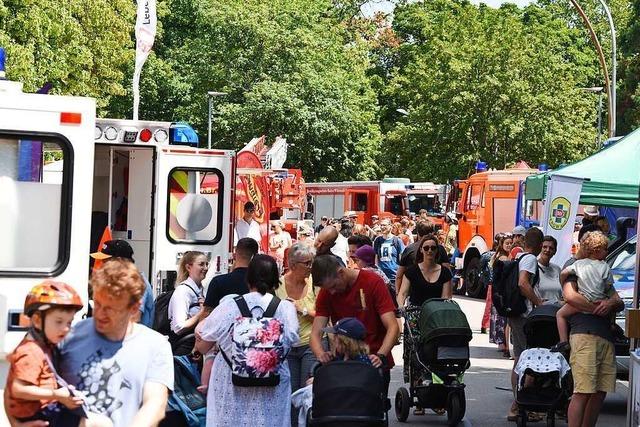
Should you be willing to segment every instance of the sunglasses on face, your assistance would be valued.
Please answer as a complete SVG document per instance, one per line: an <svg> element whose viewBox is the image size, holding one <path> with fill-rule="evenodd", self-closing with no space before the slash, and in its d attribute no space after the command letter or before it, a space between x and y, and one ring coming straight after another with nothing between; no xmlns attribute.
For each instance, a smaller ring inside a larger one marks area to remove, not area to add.
<svg viewBox="0 0 640 427"><path fill-rule="evenodd" d="M426 245L422 247L423 251L427 252L432 251L434 252L437 251L437 246L433 245Z"/></svg>

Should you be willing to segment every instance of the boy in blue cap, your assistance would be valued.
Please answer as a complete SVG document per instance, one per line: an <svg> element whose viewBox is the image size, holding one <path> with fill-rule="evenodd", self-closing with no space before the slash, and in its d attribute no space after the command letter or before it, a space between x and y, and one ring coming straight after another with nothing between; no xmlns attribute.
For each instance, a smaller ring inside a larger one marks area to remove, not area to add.
<svg viewBox="0 0 640 427"><path fill-rule="evenodd" d="M347 317L339 320L334 326L323 328L323 331L329 334L334 360L356 360L364 363L371 364L369 357L369 347L365 342L366 330L364 324L356 318L352 317Z"/></svg>

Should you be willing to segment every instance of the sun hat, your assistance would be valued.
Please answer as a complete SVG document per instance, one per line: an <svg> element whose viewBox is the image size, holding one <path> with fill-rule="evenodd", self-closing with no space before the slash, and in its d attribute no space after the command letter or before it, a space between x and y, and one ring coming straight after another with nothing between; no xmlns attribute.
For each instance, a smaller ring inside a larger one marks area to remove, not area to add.
<svg viewBox="0 0 640 427"><path fill-rule="evenodd" d="M589 205L590 206L585 206L583 212L585 216L589 216L591 217L595 216L599 216L599 210L597 206Z"/></svg>

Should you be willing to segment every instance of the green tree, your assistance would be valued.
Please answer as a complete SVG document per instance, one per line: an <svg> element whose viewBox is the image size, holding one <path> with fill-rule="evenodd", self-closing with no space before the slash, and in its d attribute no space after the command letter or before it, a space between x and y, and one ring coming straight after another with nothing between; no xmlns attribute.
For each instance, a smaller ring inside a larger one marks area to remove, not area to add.
<svg viewBox="0 0 640 427"><path fill-rule="evenodd" d="M518 160L525 160L533 165L543 162L556 166L561 162L575 160L594 148L593 101L578 89L593 77L594 70L581 34L543 8L533 5L521 10L513 5L504 5L499 9L473 5L465 1L434 0L422 3L404 3L396 8L393 28L403 43L394 54L383 114L390 125L383 157L388 171L396 175L407 175L414 179L442 181L465 176L478 159L488 161L491 167L501 168ZM400 107L410 111L404 119L394 112Z"/></svg>
<svg viewBox="0 0 640 427"><path fill-rule="evenodd" d="M631 0L604 0L610 10L617 33L618 50L617 55L618 69L617 84L618 92L616 102L618 123L616 127L616 135L624 135L630 131L625 117L633 113L629 111L629 106L634 102L626 96L628 85L634 86L634 75L634 69L632 56L629 55L629 49L633 50L635 46L631 43L625 46L625 39L638 20L632 16L633 10ZM594 45L589 37L586 27L571 2L563 0L540 0L539 3L556 17L565 20L569 26L582 30L583 37L587 41L593 53L590 57L592 62L592 66L597 72L587 86L605 86L603 71L599 65ZM602 47L610 78L612 75L612 44L610 26L605 12L599 0L579 0L579 4L589 19ZM603 115L603 127L606 127L608 111L605 106L605 111ZM605 137L608 132L604 129ZM608 94L608 88L604 91Z"/></svg>
<svg viewBox="0 0 640 427"><path fill-rule="evenodd" d="M635 0L633 4L632 18L629 20L630 25L622 30L620 48L622 54L620 74L621 78L618 99L618 135L625 135L640 126L640 1Z"/></svg>
<svg viewBox="0 0 640 427"><path fill-rule="evenodd" d="M160 120L185 120L195 126L200 135L207 135L207 91L215 90L227 92L228 96L215 99L216 112L213 128L213 146L238 149L253 137L266 134L269 140L279 135L285 136L290 144L288 164L303 169L307 180L337 180L374 177L381 172L375 161L381 140L378 122L377 98L367 74L370 67L367 44L355 38L347 39L342 21L334 15L331 1L295 0L251 1L221 0L169 0L166 5L167 14L163 18L163 35L156 40L155 52L143 72L141 118ZM130 116L130 97L122 97L111 104L110 114Z"/></svg>
<svg viewBox="0 0 640 427"><path fill-rule="evenodd" d="M97 0L88 2L80 0L0 0L0 45L7 48L8 77L24 83L24 90L28 92L35 91L49 81L53 93L96 97L99 107L105 106L113 95L122 95L126 64L133 60L132 24L135 14L134 3L124 0Z"/></svg>

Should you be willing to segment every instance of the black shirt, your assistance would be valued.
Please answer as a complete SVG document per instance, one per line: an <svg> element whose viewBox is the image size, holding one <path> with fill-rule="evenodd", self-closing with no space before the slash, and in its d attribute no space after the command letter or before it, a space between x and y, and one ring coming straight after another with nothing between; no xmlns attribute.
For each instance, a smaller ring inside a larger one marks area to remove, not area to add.
<svg viewBox="0 0 640 427"><path fill-rule="evenodd" d="M209 285L205 299L204 306L211 307L212 309L218 306L222 298L227 295L234 294L242 295L249 292L248 286L246 283L246 275L248 268L244 267L239 267L229 273L215 277L211 281Z"/></svg>
<svg viewBox="0 0 640 427"><path fill-rule="evenodd" d="M416 255L420 247L420 239L405 248L400 257L399 266L402 266L406 268L416 264ZM442 245L438 244L438 259L435 261L438 263L448 263L449 261L448 257L444 248Z"/></svg>
<svg viewBox="0 0 640 427"><path fill-rule="evenodd" d="M409 267L405 274L410 283L409 296L410 303L414 306L420 306L429 299L434 298L441 298L442 296L443 285L451 280L452 276L450 270L445 267L441 267L440 274L436 282L427 282L423 274L418 265L414 265Z"/></svg>
<svg viewBox="0 0 640 427"><path fill-rule="evenodd" d="M569 318L570 330L570 334L586 334L598 336L613 343L614 341L614 335L612 329L612 323L610 317L603 317L591 314L581 313L576 313Z"/></svg>

